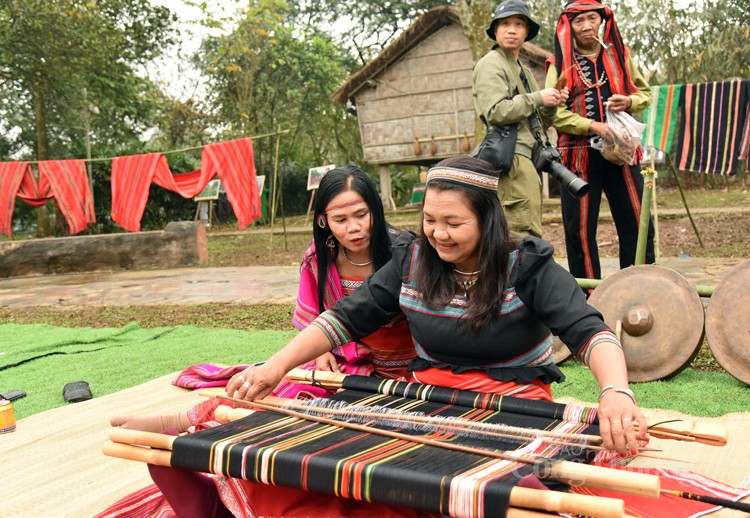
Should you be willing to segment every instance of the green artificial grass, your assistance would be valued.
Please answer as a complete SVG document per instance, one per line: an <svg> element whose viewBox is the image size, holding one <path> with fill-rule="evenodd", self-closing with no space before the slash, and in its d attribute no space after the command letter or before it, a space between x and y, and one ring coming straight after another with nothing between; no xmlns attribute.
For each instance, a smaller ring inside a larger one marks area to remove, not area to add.
<svg viewBox="0 0 750 518"><path fill-rule="evenodd" d="M667 380L631 384L631 389L637 394L639 407L670 410L703 417L716 417L735 412L746 412L750 410L750 387L725 372L713 372L687 369ZM570 397L586 402L596 403L599 392L598 384L588 369L579 362L569 361L559 366L567 378L564 382L553 387L553 398Z"/></svg>
<svg viewBox="0 0 750 518"><path fill-rule="evenodd" d="M66 328L40 324L0 324L0 393L15 389L25 390L28 396L13 403L17 420L65 404L62 394L64 385L69 382L83 380L89 382L94 398L131 387L199 363L216 363L235 365L265 360L291 340L297 331L253 331L200 328L189 326L164 327L143 329L135 323L119 328ZM631 385L642 407L672 410L703 417L713 417L735 412L748 411L750 400L749 388L725 372L710 372L687 369L669 380ZM599 390L597 383L587 368L574 361L568 361L561 366L567 381L552 387L554 398L569 397L595 404Z"/></svg>
<svg viewBox="0 0 750 518"><path fill-rule="evenodd" d="M12 402L17 420L37 413L68 404L63 400L63 388L66 383L82 380L88 382L94 398L138 385L166 374L179 371L189 366L202 363L217 363L235 365L265 360L291 340L297 331L245 331L225 329L209 329L184 326L143 329L134 323L119 329L65 328L43 325L0 324L0 393L16 389L25 390L27 397Z"/></svg>

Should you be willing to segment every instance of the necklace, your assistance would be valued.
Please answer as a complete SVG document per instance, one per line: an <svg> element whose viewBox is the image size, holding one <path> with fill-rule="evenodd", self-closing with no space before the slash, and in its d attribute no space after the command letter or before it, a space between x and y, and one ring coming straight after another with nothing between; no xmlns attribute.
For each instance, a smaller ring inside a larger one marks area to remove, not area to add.
<svg viewBox="0 0 750 518"><path fill-rule="evenodd" d="M456 273L467 276L474 276L479 274L480 272L481 274L481 270L476 271L472 272L465 272L453 267L453 271Z"/></svg>
<svg viewBox="0 0 750 518"><path fill-rule="evenodd" d="M464 281L456 279L457 283L463 288L464 292L464 296L467 296L468 292L468 290L472 288L476 283L478 279L474 278L469 280Z"/></svg>
<svg viewBox="0 0 750 518"><path fill-rule="evenodd" d="M346 248L342 247L343 254L346 260L351 264L355 266L360 267L368 266L373 263L373 260L368 261L363 263L358 263L354 262L350 259L349 258L347 254Z"/></svg>
<svg viewBox="0 0 750 518"><path fill-rule="evenodd" d="M580 64L578 60L574 60L574 65L576 69L578 75L580 79L584 84L587 88L592 89L598 88L602 86L607 82L606 73L602 73L602 77L598 82L594 83L588 80L588 79L584 73Z"/></svg>
<svg viewBox="0 0 750 518"><path fill-rule="evenodd" d="M464 296L468 296L468 291L475 285L478 279L477 277L481 270L470 272L465 272L453 267L453 271L458 274L471 277L469 280L460 280L456 277L456 282L463 288L464 292Z"/></svg>

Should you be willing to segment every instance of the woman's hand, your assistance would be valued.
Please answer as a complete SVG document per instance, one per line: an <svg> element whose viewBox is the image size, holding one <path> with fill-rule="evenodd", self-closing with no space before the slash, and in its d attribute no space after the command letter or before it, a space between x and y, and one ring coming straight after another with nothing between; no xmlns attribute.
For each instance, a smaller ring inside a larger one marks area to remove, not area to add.
<svg viewBox="0 0 750 518"><path fill-rule="evenodd" d="M261 399L268 395L278 386L286 372L270 361L261 365L249 367L240 373L235 374L229 381L226 387L226 392L229 397L250 401L256 399Z"/></svg>
<svg viewBox="0 0 750 518"><path fill-rule="evenodd" d="M320 356L315 360L316 366L316 370L324 371L337 372L343 372L344 368L343 365L339 366L336 360L336 357L332 353L328 352Z"/></svg>
<svg viewBox="0 0 750 518"><path fill-rule="evenodd" d="M643 441L648 439L646 418L630 397L611 388L603 394L600 400L598 413L600 433L603 440L602 445L605 449L615 450L622 454L637 454L638 440Z"/></svg>

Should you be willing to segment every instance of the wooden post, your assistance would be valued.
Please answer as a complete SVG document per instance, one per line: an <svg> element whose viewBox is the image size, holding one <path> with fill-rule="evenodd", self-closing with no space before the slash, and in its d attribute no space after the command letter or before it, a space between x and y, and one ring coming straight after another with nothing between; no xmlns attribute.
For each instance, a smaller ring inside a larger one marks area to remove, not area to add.
<svg viewBox="0 0 750 518"><path fill-rule="evenodd" d="M312 207L317 189L313 189L311 192L311 196L310 199L306 213L304 224L305 228L307 226L308 220Z"/></svg>
<svg viewBox="0 0 750 518"><path fill-rule="evenodd" d="M380 193L384 208L385 211L395 211L397 208L392 196L392 189L388 166L382 163L379 167L381 193Z"/></svg>

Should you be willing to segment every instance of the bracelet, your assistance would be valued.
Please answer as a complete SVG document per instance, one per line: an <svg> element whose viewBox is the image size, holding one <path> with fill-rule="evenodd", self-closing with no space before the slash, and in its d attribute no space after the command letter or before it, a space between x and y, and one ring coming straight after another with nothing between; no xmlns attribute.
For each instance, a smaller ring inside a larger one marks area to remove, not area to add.
<svg viewBox="0 0 750 518"><path fill-rule="evenodd" d="M631 389L627 388L619 388L612 385L607 385L601 389L599 396L599 401L604 396L607 391L612 390L616 392L624 394L631 398L632 402L637 405L636 395Z"/></svg>

